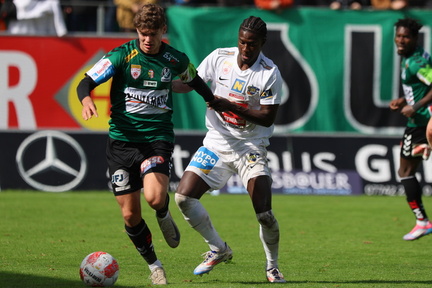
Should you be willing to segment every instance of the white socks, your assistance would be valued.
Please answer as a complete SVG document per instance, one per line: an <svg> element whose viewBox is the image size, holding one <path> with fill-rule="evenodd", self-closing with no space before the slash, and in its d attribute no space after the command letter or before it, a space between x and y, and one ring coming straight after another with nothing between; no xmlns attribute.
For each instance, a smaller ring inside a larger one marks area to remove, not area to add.
<svg viewBox="0 0 432 288"><path fill-rule="evenodd" d="M189 224L193 228L198 232L199 232L209 246L212 251L224 251L225 247L225 243L220 237L217 232L214 228L209 217L208 213L198 199L193 198L176 193L175 196L175 200L185 219Z"/></svg>

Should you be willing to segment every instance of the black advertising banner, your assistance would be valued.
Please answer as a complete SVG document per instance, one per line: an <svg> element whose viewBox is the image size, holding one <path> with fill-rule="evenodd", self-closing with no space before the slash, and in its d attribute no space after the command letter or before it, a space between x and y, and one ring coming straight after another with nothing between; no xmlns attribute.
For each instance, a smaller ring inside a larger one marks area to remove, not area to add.
<svg viewBox="0 0 432 288"><path fill-rule="evenodd" d="M291 135L289 136L274 136L268 149L269 164L273 174L273 192L279 194L334 195L404 195L403 187L399 184L397 174L399 159L399 137ZM0 148L2 152L0 159L0 189L26 189L53 192L81 190L110 190L105 155L105 146L107 137L105 133L95 134L76 132L64 132L56 130L41 130L34 132L0 132ZM173 158L173 167L170 186L170 190L174 192L185 168L202 142L204 134L188 134L178 133ZM423 185L423 194L429 197L432 193L432 171L431 160L424 161L417 174L418 178ZM230 179L225 187L215 193L246 193L236 174Z"/></svg>

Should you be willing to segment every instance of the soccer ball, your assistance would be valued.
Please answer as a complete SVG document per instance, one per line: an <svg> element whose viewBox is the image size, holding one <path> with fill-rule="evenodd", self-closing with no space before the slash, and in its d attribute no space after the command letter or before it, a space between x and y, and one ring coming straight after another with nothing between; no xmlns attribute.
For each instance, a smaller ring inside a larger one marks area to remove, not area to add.
<svg viewBox="0 0 432 288"><path fill-rule="evenodd" d="M83 282L88 286L95 287L106 287L113 286L117 279L119 274L119 267L117 262L115 258L108 253L99 251L100 252L94 252L86 256L83 260L80 266L80 277Z"/></svg>

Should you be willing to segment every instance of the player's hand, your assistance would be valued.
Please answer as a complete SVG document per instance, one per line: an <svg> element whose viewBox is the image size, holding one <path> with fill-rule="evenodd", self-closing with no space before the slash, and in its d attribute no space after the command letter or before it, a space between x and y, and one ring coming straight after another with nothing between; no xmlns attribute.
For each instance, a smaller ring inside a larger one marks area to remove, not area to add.
<svg viewBox="0 0 432 288"><path fill-rule="evenodd" d="M423 160L428 160L430 156L431 152L431 147L427 144L417 144L419 145L414 145L414 147L412 149L411 156L416 157L422 156Z"/></svg>
<svg viewBox="0 0 432 288"><path fill-rule="evenodd" d="M396 111L402 108L406 105L406 101L402 96L401 98L395 99L390 102L389 106L392 111Z"/></svg>
<svg viewBox="0 0 432 288"><path fill-rule="evenodd" d="M229 100L216 96L214 97L216 98L211 101L207 102L207 106L211 109L212 109L218 112L224 112L229 111L229 109L232 104Z"/></svg>
<svg viewBox="0 0 432 288"><path fill-rule="evenodd" d="M401 110L401 114L405 116L406 117L410 117L414 116L414 115L416 112L413 107L414 106L409 105L405 105Z"/></svg>
<svg viewBox="0 0 432 288"><path fill-rule="evenodd" d="M93 115L96 117L98 117L97 109L95 104L90 96L86 96L82 101L83 108L82 109L82 116L84 120L89 120Z"/></svg>

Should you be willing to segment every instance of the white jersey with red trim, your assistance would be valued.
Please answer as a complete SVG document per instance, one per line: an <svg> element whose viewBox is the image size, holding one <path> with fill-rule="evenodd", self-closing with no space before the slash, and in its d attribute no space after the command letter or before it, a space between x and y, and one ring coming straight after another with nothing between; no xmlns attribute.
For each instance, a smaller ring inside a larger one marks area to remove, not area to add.
<svg viewBox="0 0 432 288"><path fill-rule="evenodd" d="M232 47L230 48L220 48L215 50L205 58L197 69L199 74L205 82L211 82L211 89L215 96L223 97L237 104L254 109L259 110L261 105L275 105L281 103L281 97L282 79L278 68L271 60L261 53L252 67L242 71L237 64L238 47ZM247 146L268 146L270 138L274 129L274 125L267 127L262 126L251 123L232 113L218 113L211 109L207 109L206 116L206 124L208 131L204 140L204 145L220 151L225 151L234 149L238 152Z"/></svg>

